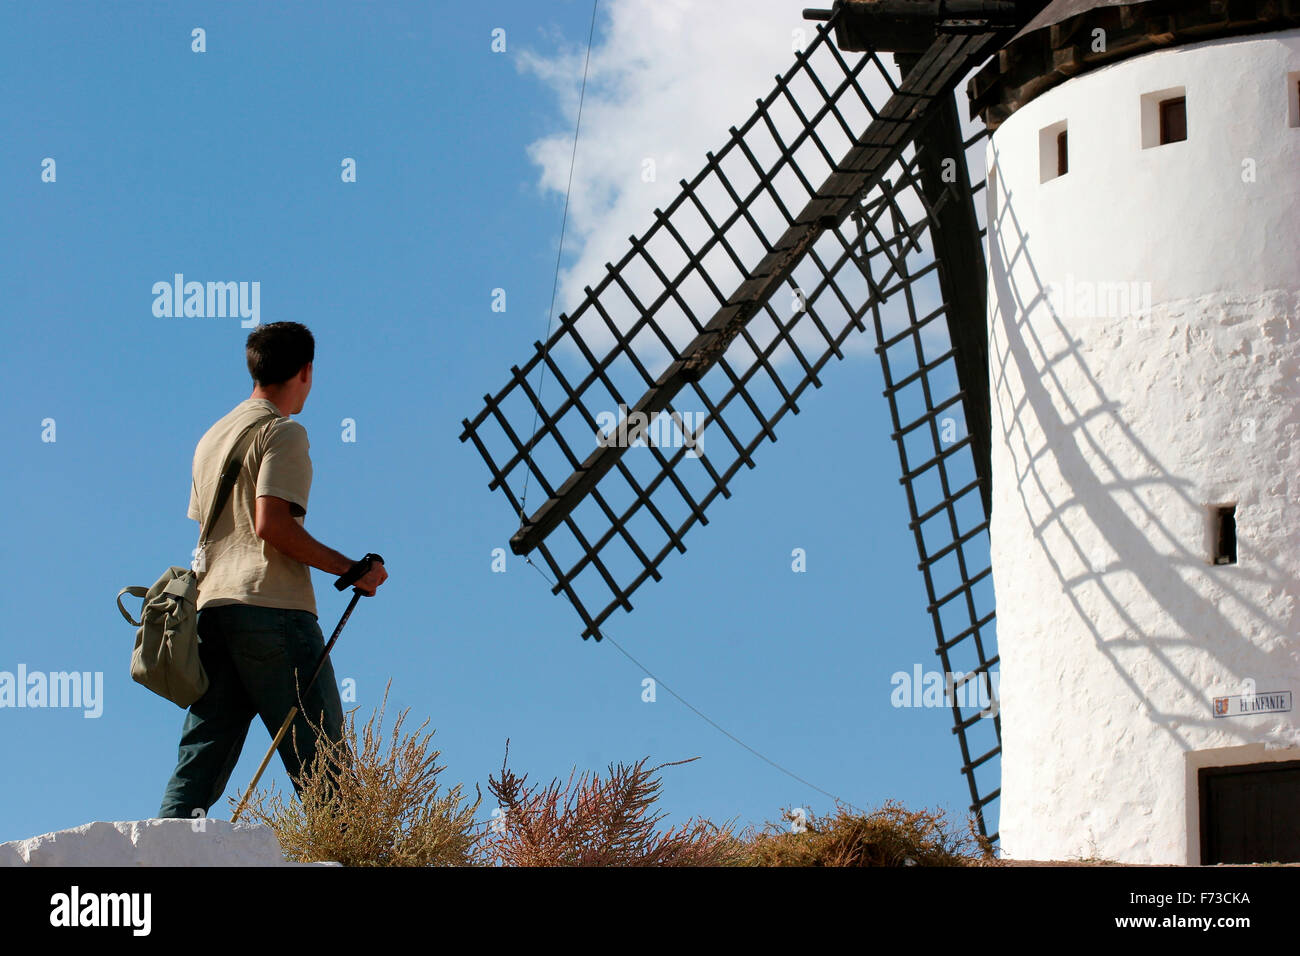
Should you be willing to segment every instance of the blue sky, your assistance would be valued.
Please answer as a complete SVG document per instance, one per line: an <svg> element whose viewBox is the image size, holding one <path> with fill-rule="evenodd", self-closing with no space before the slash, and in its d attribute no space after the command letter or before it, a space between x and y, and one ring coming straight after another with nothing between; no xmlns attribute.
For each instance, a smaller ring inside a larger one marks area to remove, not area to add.
<svg viewBox="0 0 1300 956"><path fill-rule="evenodd" d="M545 335L564 195L544 186L537 142L568 142L591 6L574 2L321 4L55 3L0 8L0 217L5 245L0 270L6 301L0 494L5 502L0 670L103 672L103 715L90 719L74 708L0 708L0 754L10 774L0 806L0 841L91 822L151 817L174 762L183 711L129 680L133 634L112 603L121 586L151 583L168 564L186 564L197 533L186 514L193 447L205 429L250 393L239 318L155 317L151 287L179 273L198 281L259 281L261 321L301 320L316 333L315 385L303 413L315 471L306 528L349 555L380 551L392 576L377 598L360 604L333 655L338 677L355 679L363 721L392 679L389 707L435 727L447 783L486 784L510 738L511 767L538 782L619 762L701 759L662 771L665 824L697 816L761 825L789 805L826 813L832 801L759 760L660 689L656 703L642 702L642 672L609 644L581 640L578 615L518 558L493 574L490 554L513 534L516 522L460 427ZM893 672L939 668L876 360L868 347L833 365L758 457L664 569L607 628L619 643L696 708L775 762L861 808L892 798L964 814L968 798L948 709L892 707ZM729 114L690 118L719 144L767 89L740 87ZM575 195L574 243L605 243L598 201ZM328 635L346 603L325 574L313 573L322 628ZM270 741L255 725L226 796L245 787ZM695 171L703 152L681 145L670 183ZM643 105L661 116L686 107L679 87ZM799 23L799 5L767 3L753 14ZM602 155L598 123L577 160ZM792 56L773 43L768 80ZM508 311L492 311L492 289L508 289ZM191 52L192 28L206 29L206 53ZM791 572L794 547L807 551L807 573ZM595 43L608 42L609 11L601 9ZM356 183L341 182L340 162L356 159ZM506 30L507 52L491 52L492 29ZM57 181L41 182L43 158L56 160ZM342 441L344 418L356 420L356 443ZM277 760L263 783L287 784ZM56 441L42 441L43 420L54 419Z"/></svg>

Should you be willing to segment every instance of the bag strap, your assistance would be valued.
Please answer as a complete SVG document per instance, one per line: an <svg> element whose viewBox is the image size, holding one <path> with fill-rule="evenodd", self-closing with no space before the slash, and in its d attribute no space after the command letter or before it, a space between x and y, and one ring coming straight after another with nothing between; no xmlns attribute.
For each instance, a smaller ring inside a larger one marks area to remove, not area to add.
<svg viewBox="0 0 1300 956"><path fill-rule="evenodd" d="M123 594L129 594L143 599L147 595L148 589L142 586L132 586L121 589L117 596L117 605L121 613L128 623L134 626L138 627L142 626L142 621L137 621L132 618L129 613L123 605L121 599Z"/></svg>
<svg viewBox="0 0 1300 956"><path fill-rule="evenodd" d="M270 413L247 426L226 460L219 483L216 495L209 510L207 517L201 528L199 548L204 548L210 533L232 492L243 464L243 459L254 437L254 431L270 421L282 417Z"/></svg>

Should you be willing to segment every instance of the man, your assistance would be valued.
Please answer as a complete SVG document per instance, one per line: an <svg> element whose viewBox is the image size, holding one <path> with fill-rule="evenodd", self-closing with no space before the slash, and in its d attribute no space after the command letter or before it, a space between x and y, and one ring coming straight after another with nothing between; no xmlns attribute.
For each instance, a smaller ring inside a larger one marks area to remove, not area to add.
<svg viewBox="0 0 1300 956"><path fill-rule="evenodd" d="M300 413L311 389L315 339L306 327L296 322L279 322L255 328L246 341L247 365L255 384L251 396L214 424L197 444L188 516L201 522L215 497L223 464L246 427L259 421L228 502L211 531L205 551L196 555L199 654L210 683L205 694L191 705L183 724L177 764L163 796L159 817L204 816L225 790L254 715L274 734L298 699L325 647L318 621L309 567L342 576L358 563L317 541L303 527L312 476L306 429L288 416ZM327 661L278 750L296 791L299 773L310 766L316 751L316 738L308 720L335 741L342 740L342 707L331 664ZM383 565L378 563L353 585L369 596L388 578Z"/></svg>

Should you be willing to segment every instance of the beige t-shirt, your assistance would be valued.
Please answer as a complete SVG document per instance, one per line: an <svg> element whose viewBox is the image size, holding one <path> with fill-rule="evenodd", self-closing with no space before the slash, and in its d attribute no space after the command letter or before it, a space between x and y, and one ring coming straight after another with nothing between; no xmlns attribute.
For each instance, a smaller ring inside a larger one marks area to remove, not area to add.
<svg viewBox="0 0 1300 956"><path fill-rule="evenodd" d="M197 574L199 592L196 608L238 603L267 607L297 609L317 613L309 566L288 557L255 535L255 497L266 495L287 500L299 525L305 515L312 476L307 433L302 425L285 416L268 399L250 398L240 403L207 431L197 445L192 469L193 479L188 516L201 523L206 517L216 493L222 467L244 428L270 411L278 417L257 427L231 495L210 534L205 553L206 568Z"/></svg>

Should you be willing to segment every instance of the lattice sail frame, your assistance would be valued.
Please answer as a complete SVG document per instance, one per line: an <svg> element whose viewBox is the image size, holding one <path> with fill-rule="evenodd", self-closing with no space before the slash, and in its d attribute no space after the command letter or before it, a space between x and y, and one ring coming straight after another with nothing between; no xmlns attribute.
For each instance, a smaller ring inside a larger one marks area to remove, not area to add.
<svg viewBox="0 0 1300 956"><path fill-rule="evenodd" d="M951 704L974 812L985 835L985 810L1000 791L980 785L986 772L996 779L1001 727L991 680L993 607L987 535L987 483L977 472L954 364L960 354L947 335L954 293L947 265L936 259L933 231L946 203L972 202L962 154L961 181L937 196L923 188L927 163L942 160L917 147L918 136L951 102L956 83L997 47L993 31L940 37L899 82L873 51L848 61L832 40L833 20L818 27L814 39L750 117L662 212L570 314L560 316L557 329L464 426L461 441L472 440L522 524L510 544L517 554L538 550L554 581L553 593L565 593L584 621L583 637L601 637L600 627L646 579L661 580L660 565L719 496L743 465L752 469L756 450L797 402L832 357L842 359L853 332L872 327L882 367L911 519L944 674L960 673ZM531 484L547 501L530 514L524 497ZM653 438L627 453L638 431ZM979 680L988 696L965 694ZM961 146L978 147L982 132Z"/></svg>

